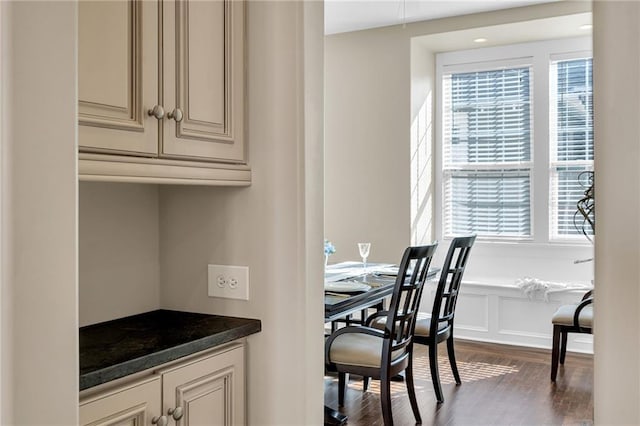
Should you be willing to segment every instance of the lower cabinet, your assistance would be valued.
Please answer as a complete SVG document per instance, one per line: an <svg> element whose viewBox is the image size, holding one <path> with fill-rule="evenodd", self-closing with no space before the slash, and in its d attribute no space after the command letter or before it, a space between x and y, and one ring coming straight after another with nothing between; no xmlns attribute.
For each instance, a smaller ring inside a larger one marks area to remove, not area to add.
<svg viewBox="0 0 640 426"><path fill-rule="evenodd" d="M137 379L91 396L80 398L80 424L93 426L122 425L192 426L197 425L245 425L245 403L244 344L236 344L218 351L205 353L194 358L158 367L149 376Z"/></svg>
<svg viewBox="0 0 640 426"><path fill-rule="evenodd" d="M244 406L244 354L242 348L236 348L220 354L192 362L161 370L162 382L162 403L163 409L179 426L210 425L245 425Z"/></svg>
<svg viewBox="0 0 640 426"><path fill-rule="evenodd" d="M161 402L160 398L161 386L161 380L159 376L153 376L128 385L120 387L106 394L102 394L80 401L80 408L79 415L81 425L109 426L140 425L151 425L155 417L159 417L161 412Z"/></svg>

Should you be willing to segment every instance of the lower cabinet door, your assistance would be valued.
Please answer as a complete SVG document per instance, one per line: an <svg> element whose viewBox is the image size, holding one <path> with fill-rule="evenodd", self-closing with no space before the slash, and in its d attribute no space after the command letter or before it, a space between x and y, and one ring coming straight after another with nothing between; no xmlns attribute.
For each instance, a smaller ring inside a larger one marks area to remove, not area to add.
<svg viewBox="0 0 640 426"><path fill-rule="evenodd" d="M125 387L103 393L81 400L79 410L80 425L103 426L123 426L127 425L134 426L151 425L154 418L162 416L160 404L161 381L159 376L155 376Z"/></svg>
<svg viewBox="0 0 640 426"><path fill-rule="evenodd" d="M200 358L188 364L183 364L175 368L162 371L163 401L163 413L175 421L177 426L216 425L245 425L244 382L244 347L236 347L227 351L216 354L206 358Z"/></svg>

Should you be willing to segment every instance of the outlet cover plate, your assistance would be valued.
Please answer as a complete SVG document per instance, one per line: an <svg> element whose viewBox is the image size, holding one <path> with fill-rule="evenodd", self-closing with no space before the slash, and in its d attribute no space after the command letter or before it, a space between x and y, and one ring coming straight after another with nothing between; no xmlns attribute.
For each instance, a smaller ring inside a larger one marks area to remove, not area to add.
<svg viewBox="0 0 640 426"><path fill-rule="evenodd" d="M246 266L240 266L218 265L208 264L208 296L213 297L228 298L232 299L249 300L249 268Z"/></svg>

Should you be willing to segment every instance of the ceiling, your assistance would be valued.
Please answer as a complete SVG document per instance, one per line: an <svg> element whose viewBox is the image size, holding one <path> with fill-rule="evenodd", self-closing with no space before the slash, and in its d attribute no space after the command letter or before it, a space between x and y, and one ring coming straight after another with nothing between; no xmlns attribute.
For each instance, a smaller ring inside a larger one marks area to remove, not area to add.
<svg viewBox="0 0 640 426"><path fill-rule="evenodd" d="M332 34L405 23L421 21L453 16L545 3L553 2L559 0L325 0L325 34Z"/></svg>
<svg viewBox="0 0 640 426"><path fill-rule="evenodd" d="M581 13L579 14L567 15L492 26L477 27L461 30L415 37L415 41L427 49L434 52L443 52L520 43L553 39L572 37L591 36L592 31L590 26L592 19L591 13ZM477 38L485 40L481 43L476 42Z"/></svg>

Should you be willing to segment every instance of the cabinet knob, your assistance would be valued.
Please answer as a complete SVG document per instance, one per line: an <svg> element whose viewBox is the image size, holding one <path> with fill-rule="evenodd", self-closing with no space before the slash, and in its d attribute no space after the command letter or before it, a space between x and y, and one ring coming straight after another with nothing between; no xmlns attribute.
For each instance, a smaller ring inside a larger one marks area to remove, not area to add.
<svg viewBox="0 0 640 426"><path fill-rule="evenodd" d="M165 112L162 106L158 105L155 105L152 109L148 110L148 115L151 116L155 117L156 119L160 120L164 118Z"/></svg>
<svg viewBox="0 0 640 426"><path fill-rule="evenodd" d="M156 416L152 418L151 423L158 426L167 426L167 425L169 421L167 417L163 415L159 417Z"/></svg>
<svg viewBox="0 0 640 426"><path fill-rule="evenodd" d="M176 121L177 122L181 122L183 119L183 113L180 108L175 108L175 109L167 114L167 117Z"/></svg>
<svg viewBox="0 0 640 426"><path fill-rule="evenodd" d="M183 416L183 408L179 406L178 406L174 409L168 409L167 413L168 415L173 417L174 420L180 420Z"/></svg>

